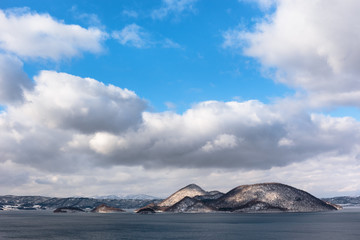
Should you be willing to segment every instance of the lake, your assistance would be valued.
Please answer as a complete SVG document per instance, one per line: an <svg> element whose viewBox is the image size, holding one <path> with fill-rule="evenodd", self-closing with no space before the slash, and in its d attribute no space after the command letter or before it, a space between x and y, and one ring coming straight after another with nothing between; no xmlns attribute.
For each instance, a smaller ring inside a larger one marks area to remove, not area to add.
<svg viewBox="0 0 360 240"><path fill-rule="evenodd" d="M316 213L278 213L256 214L220 213L198 214L162 214L144 215L129 213L98 214L94 213L72 213L56 214L49 211L0 211L0 239L238 239L302 239L333 240L360 239L360 208L348 208L340 211Z"/></svg>

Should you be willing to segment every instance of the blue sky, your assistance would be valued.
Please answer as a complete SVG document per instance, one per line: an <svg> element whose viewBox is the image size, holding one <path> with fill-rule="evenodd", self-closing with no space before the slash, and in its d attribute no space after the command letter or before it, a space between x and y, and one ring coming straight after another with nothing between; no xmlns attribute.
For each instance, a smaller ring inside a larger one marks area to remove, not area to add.
<svg viewBox="0 0 360 240"><path fill-rule="evenodd" d="M1 0L0 6L0 160L0 194L65 196L69 195L148 194L162 197L190 183L196 183L209 190L214 189L225 191L236 185L263 182L282 182L308 191L318 196L360 195L359 159L360 125L359 120L360 86L358 64L360 60L360 29L352 23L359 22L360 3L356 0L340 1L233 0L225 1L183 0L119 1L35 1Z"/></svg>
<svg viewBox="0 0 360 240"><path fill-rule="evenodd" d="M161 1L106 1L100 4L96 1L32 1L2 1L1 8L27 7L32 11L49 14L54 18L67 24L76 24L86 27L94 25L108 32L122 29L129 24L137 24L147 36L143 36L146 46L140 47L119 44L116 39L107 39L102 53L96 55L85 53L72 59L63 59L59 61L26 61L24 68L30 77L36 75L42 69L53 69L84 77L90 77L105 83L110 83L120 87L133 90L141 97L149 101L153 111L161 111L168 110L166 103L171 102L177 108L171 109L182 113L193 104L201 101L212 100L230 101L234 99L240 99L244 100L257 99L264 102L268 102L275 97L280 97L293 92L284 85L275 83L270 79L263 76L260 72L261 66L253 59L239 54L240 50L233 51L222 48L223 33L229 29L241 25L249 30L264 13L255 4L241 3L234 1L229 1L222 3L215 1L200 2L194 1L191 9L185 10L181 13L170 13L163 19L152 19L151 13L162 6ZM167 38L177 46L169 47L163 46ZM131 12L137 16L128 16L126 12Z"/></svg>

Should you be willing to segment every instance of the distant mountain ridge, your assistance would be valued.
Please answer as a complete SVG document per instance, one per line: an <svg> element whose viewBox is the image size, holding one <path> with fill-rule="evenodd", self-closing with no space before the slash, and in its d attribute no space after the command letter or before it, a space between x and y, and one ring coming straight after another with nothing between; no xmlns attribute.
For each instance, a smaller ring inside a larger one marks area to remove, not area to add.
<svg viewBox="0 0 360 240"><path fill-rule="evenodd" d="M344 206L360 206L360 196L355 197L347 196L341 196L337 197L327 198L322 198L324 201L339 205Z"/></svg>
<svg viewBox="0 0 360 240"><path fill-rule="evenodd" d="M263 184L243 185L239 186L231 190L225 194L217 191L207 192L195 184L191 184L179 190L161 202L151 204L137 210L137 212L144 213L145 209L150 212L215 212L219 211L234 212L271 212L275 211L286 212L306 212L338 210L340 207L321 200L302 190L297 189L293 187L279 183L261 183Z"/></svg>
<svg viewBox="0 0 360 240"><path fill-rule="evenodd" d="M146 200L161 199L157 197L144 194L131 194L129 195L105 195L101 196L95 195L97 196L93 196L90 198L101 199L131 199L142 200Z"/></svg>
<svg viewBox="0 0 360 240"><path fill-rule="evenodd" d="M149 204L161 201L157 199L150 199L152 200L144 199L100 199L80 197L58 198L47 197L39 196L20 196L6 195L4 196L0 196L0 209L6 210L19 209L27 210L44 209L53 209L69 207L85 209L92 209L102 204L105 204L110 207L125 209L135 209L140 208Z"/></svg>

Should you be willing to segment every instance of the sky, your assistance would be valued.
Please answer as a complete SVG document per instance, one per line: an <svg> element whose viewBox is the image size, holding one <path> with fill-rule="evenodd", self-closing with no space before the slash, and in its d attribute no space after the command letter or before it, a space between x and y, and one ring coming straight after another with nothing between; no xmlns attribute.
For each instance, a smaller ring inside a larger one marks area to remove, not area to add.
<svg viewBox="0 0 360 240"><path fill-rule="evenodd" d="M266 182L280 182L305 190L318 197L360 195L360 41L360 2L356 0L318 0L312 1L292 0L151 0L147 1L45 0L0 0L0 194L58 196L56 197L109 195L145 194L164 197L190 183L195 183L207 190L218 190L226 192L239 185Z"/></svg>

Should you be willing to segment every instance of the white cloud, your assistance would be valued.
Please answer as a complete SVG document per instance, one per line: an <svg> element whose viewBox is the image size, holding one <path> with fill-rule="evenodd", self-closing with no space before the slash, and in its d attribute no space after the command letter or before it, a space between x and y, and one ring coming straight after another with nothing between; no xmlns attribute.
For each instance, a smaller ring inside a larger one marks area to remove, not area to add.
<svg viewBox="0 0 360 240"><path fill-rule="evenodd" d="M143 30L144 29L136 24L131 24L126 26L120 31L113 31L112 33L112 37L117 40L121 43L119 44L132 46L138 48L145 48L150 46L151 42L149 38L149 34Z"/></svg>
<svg viewBox="0 0 360 240"><path fill-rule="evenodd" d="M194 11L194 4L199 0L163 0L162 3L162 7L153 11L151 15L153 19L162 19L166 17L171 14L178 15L182 13L187 11L192 12Z"/></svg>
<svg viewBox="0 0 360 240"><path fill-rule="evenodd" d="M263 169L278 166L286 165L292 162L302 161L318 154L336 149L340 151L350 151L356 144L357 135L352 134L359 129L359 123L350 118L329 118L318 115L309 115L305 113L289 114L274 106L268 106L255 101L241 103L235 102L224 103L220 102L205 102L193 107L182 115L171 113L143 113L143 123L136 132L130 132L122 136L131 148L113 153L108 159L116 164L142 164L146 166L209 167ZM323 128L330 122L332 127ZM292 139L287 141L286 148L284 139ZM308 132L315 133L310 136ZM116 156L122 157L115 160ZM134 149L144 149L140 151Z"/></svg>
<svg viewBox="0 0 360 240"><path fill-rule="evenodd" d="M298 0L292 1L278 0L275 12L268 16L262 21L257 24L254 31L250 32L236 28L231 29L224 33L224 41L223 46L229 48L241 48L246 55L258 59L264 67L275 70L274 80L292 87L305 90L312 105L352 105L359 106L360 88L358 63L360 59L360 48L358 44L360 37L359 26L352 24L360 21L360 16L358 12L360 8L360 2L355 0L343 1L304 1Z"/></svg>
<svg viewBox="0 0 360 240"><path fill-rule="evenodd" d="M35 79L35 86L33 91L25 91L25 101L23 105L16 108L10 108L9 113L16 115L16 118L23 118L25 123L29 120L29 125L34 123L39 123L50 128L56 128L73 129L82 132L90 133L98 131L118 132L126 130L127 128L137 124L141 119L141 113L146 107L146 103L142 100L133 92L126 89L121 89L112 85L107 85L90 78L83 78L63 73L59 73L51 71L42 71Z"/></svg>
<svg viewBox="0 0 360 240"><path fill-rule="evenodd" d="M7 110L0 115L0 166L8 166L9 172L4 175L16 182L24 181L16 190L9 189L10 194L20 190L38 192L44 191L57 194L79 193L88 194L92 191L112 191L120 183L127 187L124 191L135 191L154 194L157 190L165 195L190 182L196 182L207 188L218 188L222 186L223 190L245 183L264 181L278 181L287 183L326 195L330 193L309 184L303 169L311 173L312 182L322 185L322 180L334 172L334 179L340 179L341 171L339 164L357 166L360 160L356 157L360 154L360 123L352 118L334 118L329 116L309 114L305 112L289 111L280 105L267 105L257 101L233 102L210 101L198 103L181 115L171 112L155 113L145 112L146 103L130 91L103 84L93 79L82 78L67 74L43 70L35 79L33 90L26 90L23 102L7 105ZM157 184L166 178L166 189L152 188L150 193L139 182L145 182ZM349 187L342 181L335 185L345 192L352 192L359 188L355 181ZM350 175L359 180L355 172L356 168L347 167ZM90 189L80 190L84 183L95 183ZM321 163L325 168L320 172L314 169L321 169ZM23 165L23 175L18 171ZM337 192L332 188L329 192Z"/></svg>
<svg viewBox="0 0 360 240"><path fill-rule="evenodd" d="M0 154L2 162L7 160L29 165L39 169L47 169L53 171L76 171L85 166L101 164L95 160L98 156L96 151L91 151L91 146L101 153L107 153L102 149L101 132L106 137L126 131L131 128L136 128L141 122L141 115L146 107L146 102L138 98L135 93L126 89L121 89L112 85L106 85L90 78L82 78L67 74L48 71L43 71L35 79L34 89L24 91L24 101L15 105L9 104L6 111L0 115ZM91 142L92 135L99 136ZM120 139L116 146L120 146Z"/></svg>
<svg viewBox="0 0 360 240"><path fill-rule="evenodd" d="M127 143L124 139L120 138L119 138L115 135L105 132L99 132L94 135L89 142L90 148L94 150L95 152L100 153L106 155L111 154L115 151L119 149L123 149L128 147Z"/></svg>
<svg viewBox="0 0 360 240"><path fill-rule="evenodd" d="M154 168L173 167L200 168L209 167L251 169L268 169L274 166L282 166L295 162L303 161L322 153L336 150L340 153L345 153L357 146L358 139L359 123L350 118L333 118L303 113L287 113L276 106L266 105L256 101L219 103L215 101L199 103L181 115L172 112L156 113L144 112L144 102L131 92L102 84L92 79L85 79L69 75L52 72L43 72L36 80L34 91L25 93L25 101L22 106L8 108L8 112L2 115L2 151L6 159L29 164L33 161L34 166L54 171L62 171L71 162L72 171L77 171L77 166L110 166L114 165L141 166ZM57 156L51 161L44 161L50 156ZM14 149L23 149L20 153ZM309 132L313 133L310 137Z"/></svg>
<svg viewBox="0 0 360 240"><path fill-rule="evenodd" d="M23 100L23 89L31 89L33 84L31 80L27 77L26 73L22 69L23 65L20 60L13 56L6 55L0 54L0 104L4 104L12 102L19 102Z"/></svg>
<svg viewBox="0 0 360 240"><path fill-rule="evenodd" d="M200 149L206 152L211 152L219 150L230 149L235 148L237 145L237 140L236 136L228 134L220 134L222 135L218 135L213 141L209 141Z"/></svg>
<svg viewBox="0 0 360 240"><path fill-rule="evenodd" d="M23 58L39 58L57 60L63 58L77 56L84 52L100 53L103 49L101 42L105 39L107 34L96 28L90 28L86 29L76 25L68 25L56 20L47 14L40 14L28 11L27 9L17 10L12 9L6 11L0 10L0 49L9 53L12 53Z"/></svg>

